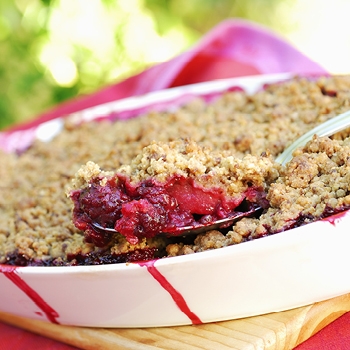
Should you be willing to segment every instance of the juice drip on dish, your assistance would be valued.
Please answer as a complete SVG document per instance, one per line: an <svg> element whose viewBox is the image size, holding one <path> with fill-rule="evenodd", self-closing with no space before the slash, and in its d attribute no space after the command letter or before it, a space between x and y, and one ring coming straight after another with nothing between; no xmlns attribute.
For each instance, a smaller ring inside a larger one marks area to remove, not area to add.
<svg viewBox="0 0 350 350"><path fill-rule="evenodd" d="M203 323L198 316L191 311L186 302L184 298L159 271L154 265L156 260L149 261L143 262L138 262L139 266L146 267L148 271L151 275L170 295L176 304L179 308L191 321L194 325Z"/></svg>
<svg viewBox="0 0 350 350"><path fill-rule="evenodd" d="M349 211L347 210L346 210L328 217L323 218L322 221L327 221L334 226L336 226L337 223L347 215L348 215Z"/></svg>
<svg viewBox="0 0 350 350"><path fill-rule="evenodd" d="M42 297L23 280L21 278L16 271L17 267L14 266L0 265L0 272L6 277L21 290L37 305L46 316L48 320L52 323L59 324L57 320L59 314L50 306L44 301Z"/></svg>

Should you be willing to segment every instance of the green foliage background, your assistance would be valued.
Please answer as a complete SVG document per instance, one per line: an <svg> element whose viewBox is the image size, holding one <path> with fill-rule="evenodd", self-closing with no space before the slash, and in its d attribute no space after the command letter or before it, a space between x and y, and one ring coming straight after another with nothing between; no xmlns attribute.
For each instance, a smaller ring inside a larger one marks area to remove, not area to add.
<svg viewBox="0 0 350 350"><path fill-rule="evenodd" d="M235 17L250 19L282 32L284 28L278 12L281 3L292 2L292 0L151 0L105 0L97 1L99 6L110 15L115 15L116 21L114 28L114 41L110 50L111 54L103 60L97 56L93 49L86 44L75 42L71 44L70 58L75 64L77 72L76 77L70 84L60 84L55 80L48 67L40 58L41 51L55 38L52 23L54 16L64 1L67 7L67 0L0 0L0 129L33 117L66 100L81 94L91 93L102 87L127 77L155 63L141 53L136 55L130 50L127 38L123 35L126 27L136 14L142 14L152 21L159 36L172 41L171 33L181 33L183 40L174 51L169 52L169 56L179 53L189 47L214 26L226 18ZM72 7L89 6L90 0L70 0ZM79 17L79 11L69 15ZM119 66L123 69L116 70Z"/></svg>

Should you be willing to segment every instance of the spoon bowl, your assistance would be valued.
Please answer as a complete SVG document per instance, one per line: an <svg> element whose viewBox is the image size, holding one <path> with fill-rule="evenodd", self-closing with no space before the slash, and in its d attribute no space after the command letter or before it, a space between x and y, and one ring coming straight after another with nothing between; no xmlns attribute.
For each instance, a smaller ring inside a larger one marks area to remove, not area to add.
<svg viewBox="0 0 350 350"><path fill-rule="evenodd" d="M249 217L262 210L261 206L252 206L250 209L244 212L239 212L233 213L228 217L217 220L204 224L199 223L197 224L187 226L175 227L165 232L163 232L160 234L168 237L193 235L203 233L212 230L220 229L225 228L231 225L235 222L245 217ZM119 232L112 228L106 228L95 222L92 222L91 225L96 229L107 232L114 233Z"/></svg>

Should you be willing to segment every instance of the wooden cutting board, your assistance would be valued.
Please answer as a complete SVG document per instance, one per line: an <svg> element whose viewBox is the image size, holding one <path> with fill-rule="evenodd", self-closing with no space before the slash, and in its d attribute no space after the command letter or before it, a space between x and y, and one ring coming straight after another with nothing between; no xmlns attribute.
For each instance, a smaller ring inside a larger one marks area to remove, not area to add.
<svg viewBox="0 0 350 350"><path fill-rule="evenodd" d="M246 350L250 349L273 350L292 349L350 310L350 293L335 298L292 310L236 320L212 323L194 326L182 326L158 328L118 329L108 329L66 326L28 319L0 312L0 321L10 324L41 335L84 349L130 349L134 350L143 349L147 350L156 349L192 350L205 349L215 350L233 349Z"/></svg>

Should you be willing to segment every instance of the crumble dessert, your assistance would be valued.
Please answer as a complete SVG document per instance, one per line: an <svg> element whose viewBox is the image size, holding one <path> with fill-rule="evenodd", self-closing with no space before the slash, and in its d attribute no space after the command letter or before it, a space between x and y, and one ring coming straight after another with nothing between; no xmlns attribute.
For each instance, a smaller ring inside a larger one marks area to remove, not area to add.
<svg viewBox="0 0 350 350"><path fill-rule="evenodd" d="M275 163L273 159L298 137L318 124L350 108L350 76L312 78L296 78L286 82L270 85L252 96L240 91L227 92L209 104L198 98L173 112L151 112L140 117L121 121L99 121L77 124L70 118L66 118L64 130L49 143L35 141L30 148L20 154L1 153L0 218L0 263L14 265L61 265L102 264L144 260L193 253L248 241L308 223L349 208L349 168L350 144L348 131L339 132L331 138L315 138L295 153L292 161L284 168ZM156 234L179 224L178 218L184 217L191 223L214 219L229 212L248 210L250 205L261 205L264 211L256 216L243 218L230 227L187 237ZM125 233L114 234L91 230L90 219L108 227L116 227ZM132 213L144 209L151 214L152 227L147 228L147 220ZM100 202L88 209L94 196L101 194ZM175 220L169 221L169 207ZM186 199L186 190L190 194L191 202ZM177 191L169 190L175 183ZM203 208L208 202L211 209ZM122 220L124 216L135 220ZM106 200L106 191L111 201Z"/></svg>

